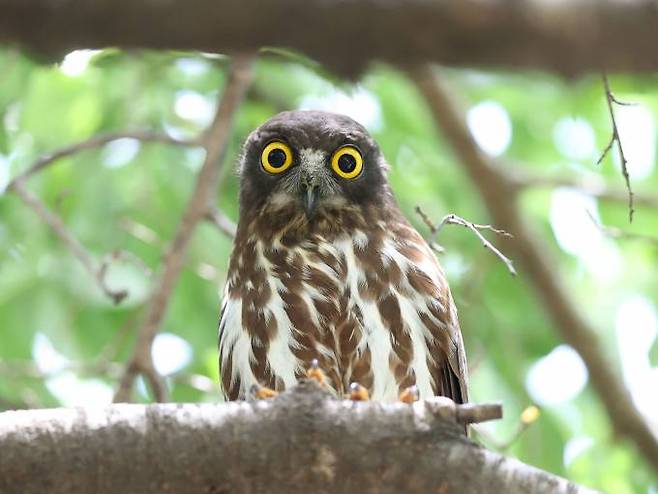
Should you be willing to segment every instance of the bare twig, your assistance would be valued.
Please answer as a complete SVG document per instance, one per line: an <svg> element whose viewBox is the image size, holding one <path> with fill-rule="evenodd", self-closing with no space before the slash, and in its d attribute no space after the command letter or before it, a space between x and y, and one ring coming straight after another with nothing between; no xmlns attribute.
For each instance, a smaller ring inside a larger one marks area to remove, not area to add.
<svg viewBox="0 0 658 494"><path fill-rule="evenodd" d="M230 238L234 238L236 234L237 228L236 224L218 208L213 205L206 214L206 219L216 226L219 230Z"/></svg>
<svg viewBox="0 0 658 494"><path fill-rule="evenodd" d="M118 290L110 288L106 281L106 275L107 267L105 263L99 265L93 257L71 233L66 227L60 217L54 213L35 195L28 191L22 179L18 179L13 182L12 189L24 203L36 213L52 230L62 241L69 250L80 262L88 273L93 277L104 294L110 298L115 304L119 304L128 294L127 290L123 289Z"/></svg>
<svg viewBox="0 0 658 494"><path fill-rule="evenodd" d="M508 450L512 445L516 443L523 434L531 425L535 423L540 416L540 410L538 406L534 405L530 405L524 409L520 416L515 430L510 437L502 441L495 438L490 434L484 430L479 428L475 429L477 434L481 436L488 444L496 450L502 452Z"/></svg>
<svg viewBox="0 0 658 494"><path fill-rule="evenodd" d="M434 238L437 233L437 228L425 212L424 212L420 206L416 206L415 208L415 212L419 215L424 223L429 229L432 237L430 238Z"/></svg>
<svg viewBox="0 0 658 494"><path fill-rule="evenodd" d="M27 190L25 184L27 178L53 164L57 161L85 150L93 149L119 139L130 138L146 142L158 142L186 146L201 146L200 140L182 140L163 134L150 131L131 131L102 134L97 135L89 139L54 151L37 159L27 170L14 178L6 188L15 192L27 206L34 210L45 223L49 225L52 229L95 280L102 292L112 300L115 304L119 304L128 294L127 289L115 290L108 286L106 276L110 261L122 257L129 257L144 267L144 263L132 254L125 252L118 255L118 251L103 259L99 265L93 257L83 246L67 229L59 216L49 209L38 197Z"/></svg>
<svg viewBox="0 0 658 494"><path fill-rule="evenodd" d="M490 250L493 253L502 261L503 261L512 275L517 274L512 261L507 257L487 239L481 234L480 230L487 230L504 237L510 238L514 237L508 232L494 227L490 225L476 224L462 218L454 214L449 214L443 217L443 218L436 227L420 207L416 205L416 211L431 230L431 235L427 242L431 245L436 244L436 239L443 227L447 224L462 226L472 231L480 240L485 248Z"/></svg>
<svg viewBox="0 0 658 494"><path fill-rule="evenodd" d="M648 243L655 245L658 245L658 237L654 236L628 232L616 227L606 226L602 225L594 216L590 210L586 208L586 211L591 220L598 229L606 236L617 239L625 239L642 241Z"/></svg>
<svg viewBox="0 0 658 494"><path fill-rule="evenodd" d="M182 146L202 146L201 142L195 139L191 140L178 139L165 134L148 131L128 131L124 132L116 132L96 135L86 140L54 151L39 158L25 171L14 178L8 187L11 189L16 181L23 180L51 165L57 161L83 151L97 148L116 140L127 138L134 139L145 142L155 142L171 144Z"/></svg>
<svg viewBox="0 0 658 494"><path fill-rule="evenodd" d="M42 371L33 361L25 360L12 360L6 361L0 360L0 374L4 379L21 380L27 379L41 381L58 376L64 373L71 372L84 376L99 377L114 379L119 379L124 371L124 365L119 362L107 359L105 354L93 362L70 362L46 372ZM177 372L171 376L173 382L187 386L206 393L218 392L217 384L210 378L203 375L185 372ZM151 378L147 375L147 380L152 378L160 379L156 372ZM155 390L160 385L150 386ZM2 400L0 396L0 408L2 408Z"/></svg>
<svg viewBox="0 0 658 494"><path fill-rule="evenodd" d="M145 243L152 246L161 247L163 246L163 241L153 229L141 223L139 223L129 218L124 218L119 219L119 228Z"/></svg>
<svg viewBox="0 0 658 494"><path fill-rule="evenodd" d="M613 104L627 105L627 103L621 103L615 98L611 90L607 74L603 73L602 78L606 97L606 101L611 121L612 131L610 140L597 161L598 166L610 151L613 146L616 142L621 164L622 173L626 183L628 194L629 222L632 222L634 213L634 194L631 187L630 178L628 170L628 163L624 153L623 148L619 134L613 106Z"/></svg>
<svg viewBox="0 0 658 494"><path fill-rule="evenodd" d="M212 196L217 186L220 165L225 152L235 113L241 102L251 79L252 56L239 56L234 59L223 94L213 121L206 134L203 141L206 152L205 160L198 176L195 188L184 212L175 235L165 255L160 280L149 304L144 322L139 331L135 348L115 394L114 401L127 401L130 397L135 378L141 373L147 378L157 401L164 401L166 390L153 367L151 352L152 343L160 328L175 285L182 267L189 242L198 223L207 214Z"/></svg>
<svg viewBox="0 0 658 494"><path fill-rule="evenodd" d="M123 260L128 261L141 269L145 276L149 277L152 275L152 271L144 261L136 255L134 253L120 249L116 249L102 258L101 265L101 270L107 270L112 263Z"/></svg>
<svg viewBox="0 0 658 494"><path fill-rule="evenodd" d="M590 176L578 178L565 176L538 176L527 173L518 166L510 176L515 186L520 189L535 187L543 188L566 187L576 189L587 195L606 201L628 203L628 190L620 187L612 187L607 184L604 179L599 176ZM658 209L658 194L645 194L634 192L634 206L641 206L649 208Z"/></svg>
<svg viewBox="0 0 658 494"><path fill-rule="evenodd" d="M512 244L517 256L547 313L564 340L576 350L586 365L592 386L604 404L611 423L617 433L634 442L648 463L658 472L658 439L636 407L617 370L604 355L597 333L582 316L582 309L574 304L574 298L565 289L547 249L537 242L537 234L529 228L523 218L518 205L517 190L507 171L481 152L468 129L463 116L455 106L454 95L448 92L431 68L424 67L410 72L419 89L424 96L437 125L442 131L474 184L478 189L495 223L509 231L514 231L517 241Z"/></svg>
<svg viewBox="0 0 658 494"><path fill-rule="evenodd" d="M456 418L457 422L465 424L472 424L501 419L503 416L503 411L501 403L483 404L475 404L469 403L465 404L457 405L457 409Z"/></svg>

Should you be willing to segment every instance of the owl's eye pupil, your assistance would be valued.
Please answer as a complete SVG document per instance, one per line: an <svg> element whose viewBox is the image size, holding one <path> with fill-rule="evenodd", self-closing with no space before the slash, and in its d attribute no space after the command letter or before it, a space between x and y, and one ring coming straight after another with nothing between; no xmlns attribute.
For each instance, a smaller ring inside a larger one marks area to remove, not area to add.
<svg viewBox="0 0 658 494"><path fill-rule="evenodd" d="M355 157L350 154L343 154L338 160L338 165L341 171L345 173L350 173L354 171L357 165Z"/></svg>
<svg viewBox="0 0 658 494"><path fill-rule="evenodd" d="M287 156L285 152L281 149L273 149L268 155L268 162L271 166L275 168L279 168L283 166L286 161Z"/></svg>

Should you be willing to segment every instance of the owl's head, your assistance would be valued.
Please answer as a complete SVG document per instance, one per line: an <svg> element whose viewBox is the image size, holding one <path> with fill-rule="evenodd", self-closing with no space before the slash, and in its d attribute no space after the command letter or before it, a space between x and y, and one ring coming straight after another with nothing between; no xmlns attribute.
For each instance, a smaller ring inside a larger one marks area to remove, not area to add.
<svg viewBox="0 0 658 494"><path fill-rule="evenodd" d="M321 111L290 111L279 113L250 134L245 144L239 170L242 207L256 207L267 204L286 205L294 204L311 220L317 211L326 206L337 207L344 205L364 205L382 200L388 192L386 173L387 166L376 143L365 128L347 116Z"/></svg>

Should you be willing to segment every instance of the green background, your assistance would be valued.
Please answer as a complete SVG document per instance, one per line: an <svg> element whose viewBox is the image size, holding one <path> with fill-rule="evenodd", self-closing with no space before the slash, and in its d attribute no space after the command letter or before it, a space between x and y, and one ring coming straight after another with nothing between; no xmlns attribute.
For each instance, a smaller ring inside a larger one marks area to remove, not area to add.
<svg viewBox="0 0 658 494"><path fill-rule="evenodd" d="M1 193L9 179L28 167L39 155L103 132L148 129L193 139L205 128L224 84L227 59L191 53L128 53L112 50L73 56L63 63L44 64L12 49L0 49L0 409L108 403L122 364L129 356L153 279L146 268L128 258L111 263L107 282L114 288L128 288L130 296L114 307L48 227L11 192ZM438 240L445 250L439 257L447 272L459 311L471 368L473 402L502 401L506 418L480 428L479 440L531 464L592 487L611 493L656 492L656 481L633 447L617 438L595 393L586 385L579 361L561 342L522 272L515 278L472 234L460 227L445 227ZM419 204L434 220L452 212L478 223L489 223L486 209L436 128L424 103L409 79L389 67L374 65L356 85L339 81L308 63L271 53L258 60L254 85L238 114L216 201L229 218L237 219L237 186L234 164L245 136L277 111L303 106L354 110L370 128L391 165L390 180L404 212L423 234L429 233L413 209ZM650 423L658 424L658 381L655 310L658 301L657 242L585 234L577 221L588 203L603 224L644 235L658 236L658 213L640 206L630 226L624 201L587 201L572 190L530 187L523 193L521 207L575 303L596 328L610 362L633 386ZM131 252L156 272L188 199L203 158L202 150L163 144L121 141L62 160L29 180L29 189L60 215L71 232L99 259L116 248ZM600 76L567 81L547 75L444 70L444 78L485 138L497 144L511 173L601 181L623 192L623 180L612 155L597 167L596 160L610 138L610 124ZM216 338L220 289L224 279L232 241L206 222L197 229L162 329L168 336L158 341L156 361L169 363L167 382L174 401L217 401ZM653 168L658 103L654 77L610 77L619 98L639 103L624 114L629 157L649 163L633 182L636 191L656 191L658 175ZM516 438L521 412L536 401L541 407L540 417ZM573 241L570 249L557 240L559 225ZM141 382L134 399L151 401L146 387ZM544 394L532 389L548 379Z"/></svg>

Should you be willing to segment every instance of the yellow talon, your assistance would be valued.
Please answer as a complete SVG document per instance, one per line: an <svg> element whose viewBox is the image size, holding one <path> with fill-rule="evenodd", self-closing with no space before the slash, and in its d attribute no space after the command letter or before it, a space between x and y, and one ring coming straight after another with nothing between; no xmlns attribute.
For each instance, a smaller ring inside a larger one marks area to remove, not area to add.
<svg viewBox="0 0 658 494"><path fill-rule="evenodd" d="M358 383L354 382L350 384L349 390L350 388L349 399L356 401L368 401L370 398L368 390L364 387Z"/></svg>
<svg viewBox="0 0 658 494"><path fill-rule="evenodd" d="M325 376L324 372L320 369L318 359L312 359L311 364L306 373L306 375L308 378L316 380L320 385L325 385Z"/></svg>
<svg viewBox="0 0 658 494"><path fill-rule="evenodd" d="M260 400L273 398L278 396L278 392L270 388L262 386L258 384L254 384L251 388L251 395L256 399Z"/></svg>
<svg viewBox="0 0 658 494"><path fill-rule="evenodd" d="M416 385L413 385L408 387L401 392L399 396L399 401L404 403L411 404L419 400L419 393L418 389Z"/></svg>

